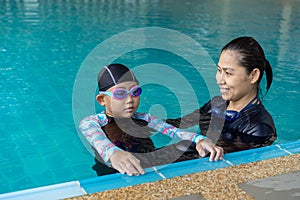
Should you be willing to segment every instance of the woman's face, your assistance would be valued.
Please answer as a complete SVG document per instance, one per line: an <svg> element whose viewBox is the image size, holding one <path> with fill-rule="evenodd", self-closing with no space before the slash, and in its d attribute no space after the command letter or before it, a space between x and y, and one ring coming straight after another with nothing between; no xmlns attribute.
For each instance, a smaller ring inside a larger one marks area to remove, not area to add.
<svg viewBox="0 0 300 200"><path fill-rule="evenodd" d="M106 114L110 116L115 117L130 118L135 113L138 108L140 100L140 96L134 97L130 94L128 94L126 98L121 100L115 99L107 95L100 94L103 95L103 96L101 100L103 102L98 102L102 105L106 107ZM114 86L107 90L107 92L111 92L113 89L118 88L122 88L128 90L129 90L135 86L137 86L137 82L130 81L126 82L120 83Z"/></svg>
<svg viewBox="0 0 300 200"><path fill-rule="evenodd" d="M246 68L239 65L239 54L235 51L229 50L225 50L221 53L218 64L218 69L216 75L216 81L219 86L221 95L224 100L235 101L239 101L240 99L247 98L254 93L256 93L255 85L251 82L251 78L246 72Z"/></svg>

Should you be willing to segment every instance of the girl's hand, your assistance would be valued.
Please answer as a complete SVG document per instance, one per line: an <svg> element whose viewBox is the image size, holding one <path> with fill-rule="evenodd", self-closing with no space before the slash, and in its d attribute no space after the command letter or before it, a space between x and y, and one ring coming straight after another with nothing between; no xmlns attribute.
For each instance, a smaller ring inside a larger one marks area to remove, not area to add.
<svg viewBox="0 0 300 200"><path fill-rule="evenodd" d="M196 144L196 148L198 152L201 157L205 157L208 152L210 152L210 161L216 161L221 159L221 160L223 159L224 151L222 147L217 146L208 140L204 139L202 139Z"/></svg>
<svg viewBox="0 0 300 200"><path fill-rule="evenodd" d="M140 160L138 160L135 156L128 152L124 151L117 151L111 156L110 160L112 164L112 167L117 170L122 174L127 174L130 176L135 175L137 176L145 173L143 169L140 164Z"/></svg>

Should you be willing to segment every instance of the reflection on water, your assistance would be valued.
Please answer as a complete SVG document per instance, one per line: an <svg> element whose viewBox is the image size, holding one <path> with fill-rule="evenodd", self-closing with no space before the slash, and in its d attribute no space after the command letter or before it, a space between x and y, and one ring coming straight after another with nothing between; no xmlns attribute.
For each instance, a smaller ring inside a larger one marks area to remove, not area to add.
<svg viewBox="0 0 300 200"><path fill-rule="evenodd" d="M119 0L115 1L99 0L72 1L68 0L11 0L7 1L1 0L0 5L0 118L1 173L0 192L6 192L95 176L91 169L92 157L87 153L77 135L74 125L71 110L73 83L80 65L91 50L104 40L118 33L132 28L154 26L169 28L188 35L200 43L207 51L215 62L223 45L235 37L243 35L251 35L259 41L266 51L266 55L274 69L274 81L265 102L266 106L274 117L279 137L278 142L292 141L299 138L299 106L296 100L300 98L299 83L300 24L300 2L296 0L268 0L260 2L243 0L239 1L227 0L222 1L174 0L161 0L145 1ZM187 63L169 56L163 56L153 50L146 53L130 53L123 58L133 66L153 61L166 64L185 74L195 87L202 88L201 81L193 79L193 73L188 73ZM166 115L176 115L178 104L171 102L162 109L167 111ZM209 100L200 88L198 97L200 105ZM162 91L160 98L155 99L155 105L166 105L158 101L169 102ZM144 93L144 103L151 104L153 97Z"/></svg>

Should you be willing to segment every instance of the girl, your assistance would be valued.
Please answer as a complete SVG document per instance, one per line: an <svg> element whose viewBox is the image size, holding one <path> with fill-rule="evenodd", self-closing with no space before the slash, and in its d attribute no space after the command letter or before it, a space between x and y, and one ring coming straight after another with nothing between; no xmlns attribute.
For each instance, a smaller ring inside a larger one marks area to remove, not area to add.
<svg viewBox="0 0 300 200"><path fill-rule="evenodd" d="M185 132L166 123L162 120L156 118L147 113L136 113L140 101L140 97L142 90L138 85L138 81L134 75L126 66L119 64L112 64L103 68L98 75L98 81L99 93L96 97L97 102L101 105L105 107L105 111L101 113L87 117L80 122L80 130L96 152L96 163L92 168L100 175L112 173L117 171L131 175L135 175L144 174L144 168L158 165L167 164L171 162L197 158L199 156L204 157L207 151L210 152L210 160L218 160L223 158L223 149L215 145L211 142L201 135L189 132ZM156 131L174 138L181 139L179 143L167 146L157 150L149 137L151 136L151 131ZM103 164L102 159L107 165Z"/></svg>

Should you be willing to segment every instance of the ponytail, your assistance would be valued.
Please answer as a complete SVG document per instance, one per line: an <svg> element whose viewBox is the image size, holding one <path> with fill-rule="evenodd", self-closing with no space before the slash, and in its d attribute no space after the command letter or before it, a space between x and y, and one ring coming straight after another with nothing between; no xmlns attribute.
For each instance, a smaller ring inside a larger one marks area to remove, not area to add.
<svg viewBox="0 0 300 200"><path fill-rule="evenodd" d="M265 93L266 95L272 83L273 77L272 67L271 66L268 60L266 58L265 63L265 69L267 84L266 89L266 93Z"/></svg>

